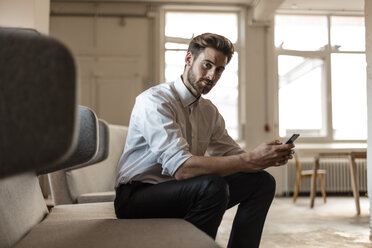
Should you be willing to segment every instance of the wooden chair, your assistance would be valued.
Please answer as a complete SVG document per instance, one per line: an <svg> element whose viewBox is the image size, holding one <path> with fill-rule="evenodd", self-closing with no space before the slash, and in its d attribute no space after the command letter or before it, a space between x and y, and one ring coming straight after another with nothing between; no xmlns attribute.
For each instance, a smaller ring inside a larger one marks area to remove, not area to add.
<svg viewBox="0 0 372 248"><path fill-rule="evenodd" d="M301 164L296 154L294 156L295 160L297 173L296 182L293 198L293 200L295 203L298 196L299 188L300 188L301 180L304 178L311 178L313 174L313 170L302 170ZM317 172L317 178L319 178L320 182L322 197L325 204L326 201L326 196L324 178L325 173L326 175L326 170L322 169L318 169Z"/></svg>

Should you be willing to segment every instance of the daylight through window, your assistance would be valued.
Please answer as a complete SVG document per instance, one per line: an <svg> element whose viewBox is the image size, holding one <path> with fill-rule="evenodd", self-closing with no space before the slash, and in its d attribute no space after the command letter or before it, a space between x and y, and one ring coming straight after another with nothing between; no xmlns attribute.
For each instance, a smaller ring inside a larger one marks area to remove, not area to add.
<svg viewBox="0 0 372 248"><path fill-rule="evenodd" d="M367 134L366 69L364 35L364 17L354 16L323 16L277 15L275 19L275 44L278 57L278 67L279 85L278 89L279 131L280 136L284 137L296 132L302 133L302 137L317 138L325 141L342 140L366 140Z"/></svg>

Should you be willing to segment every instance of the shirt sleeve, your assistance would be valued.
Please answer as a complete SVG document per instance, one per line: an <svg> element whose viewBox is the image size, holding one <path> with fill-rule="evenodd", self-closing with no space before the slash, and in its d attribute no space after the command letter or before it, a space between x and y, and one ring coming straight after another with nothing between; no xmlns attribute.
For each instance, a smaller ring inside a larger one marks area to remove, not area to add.
<svg viewBox="0 0 372 248"><path fill-rule="evenodd" d="M176 111L169 100L164 95L158 94L148 94L137 99L134 110L136 117L138 127L147 143L151 152L155 155L157 162L162 165L162 174L173 176L176 171L186 160L192 156L189 150L189 146L186 140L182 135L179 124L176 121Z"/></svg>
<svg viewBox="0 0 372 248"><path fill-rule="evenodd" d="M225 122L223 118L216 108L216 117L215 124L212 135L210 143L207 149L207 153L211 156L226 156L240 154L245 152L231 137L228 133L225 127Z"/></svg>

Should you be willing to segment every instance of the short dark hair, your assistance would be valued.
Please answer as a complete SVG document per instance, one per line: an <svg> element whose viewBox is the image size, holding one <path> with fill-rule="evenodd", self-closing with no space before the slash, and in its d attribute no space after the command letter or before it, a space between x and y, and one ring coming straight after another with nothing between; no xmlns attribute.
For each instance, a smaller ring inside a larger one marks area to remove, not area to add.
<svg viewBox="0 0 372 248"><path fill-rule="evenodd" d="M231 41L225 37L221 35L210 33L204 33L202 34L197 36L192 39L190 43L188 48L188 52L189 52L196 57L202 52L205 48L210 47L222 52L227 58L227 63L229 63L233 55L234 51L234 47Z"/></svg>

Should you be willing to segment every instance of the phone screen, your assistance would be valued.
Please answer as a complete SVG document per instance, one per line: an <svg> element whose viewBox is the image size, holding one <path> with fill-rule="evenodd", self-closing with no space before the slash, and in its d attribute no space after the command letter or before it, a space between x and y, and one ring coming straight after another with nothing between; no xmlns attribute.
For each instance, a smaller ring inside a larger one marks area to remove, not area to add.
<svg viewBox="0 0 372 248"><path fill-rule="evenodd" d="M294 142L300 135L301 134L294 134L284 143L286 144L290 144Z"/></svg>

